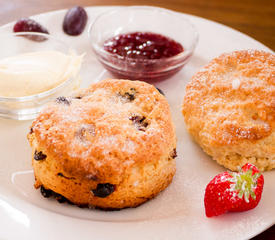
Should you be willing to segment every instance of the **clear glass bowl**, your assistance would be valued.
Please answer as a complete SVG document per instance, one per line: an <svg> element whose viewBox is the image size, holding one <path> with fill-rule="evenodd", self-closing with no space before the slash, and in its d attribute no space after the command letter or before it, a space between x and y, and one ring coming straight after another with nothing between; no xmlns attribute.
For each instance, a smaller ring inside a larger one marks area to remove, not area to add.
<svg viewBox="0 0 275 240"><path fill-rule="evenodd" d="M171 76L180 70L189 60L198 42L198 34L195 28L182 14L172 11L155 7L145 7L135 6L133 7L123 7L103 13L92 23L89 29L89 38L93 49L98 59L103 65L108 70L116 77L126 79L151 81L156 80L162 80ZM171 38L183 45L184 51L179 54L169 58L153 59L135 59L121 56L107 52L103 46L104 42L112 37L131 32L148 32L157 33Z"/></svg>
<svg viewBox="0 0 275 240"><path fill-rule="evenodd" d="M44 92L37 94L28 96L20 97L6 97L0 96L0 117L1 117L19 120L23 120L34 119L40 111L44 104L62 95L68 95L75 89L79 86L79 79L76 77L71 77L56 87ZM63 42L49 35L41 33L21 32L17 33L5 34L1 35L0 42L1 49L0 54L0 59L17 55L29 52L43 51L50 50L54 50L68 54L71 50ZM36 40L45 40L43 41L34 41L29 38L36 38Z"/></svg>

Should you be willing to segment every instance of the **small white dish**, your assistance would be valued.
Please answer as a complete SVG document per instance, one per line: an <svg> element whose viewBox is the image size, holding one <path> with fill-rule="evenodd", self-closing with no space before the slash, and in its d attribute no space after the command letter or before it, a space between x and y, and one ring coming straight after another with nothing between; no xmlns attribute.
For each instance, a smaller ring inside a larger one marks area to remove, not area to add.
<svg viewBox="0 0 275 240"><path fill-rule="evenodd" d="M12 97L0 96L0 117L1 117L19 120L23 120L34 119L40 111L43 106L49 101L53 100L61 95L69 95L75 88L79 86L79 79L76 75L68 78L63 82L57 85L57 86L46 91L31 95L19 97ZM62 41L50 35L41 33L21 32L15 33L11 32L9 33L1 34L0 43L1 48L0 55L0 59L3 59L7 57L11 57L22 54L46 51L56 51L67 54L72 50ZM34 38L41 40L39 41L31 40ZM2 79L0 80L8 81L8 79Z"/></svg>

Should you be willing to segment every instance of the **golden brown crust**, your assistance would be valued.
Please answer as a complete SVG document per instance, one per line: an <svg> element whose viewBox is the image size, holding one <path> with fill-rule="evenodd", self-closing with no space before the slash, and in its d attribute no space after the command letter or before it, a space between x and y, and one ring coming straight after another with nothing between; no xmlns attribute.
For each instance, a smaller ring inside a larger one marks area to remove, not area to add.
<svg viewBox="0 0 275 240"><path fill-rule="evenodd" d="M274 134L275 120L275 58L274 54L262 51L254 50L243 50L221 55L213 60L201 70L193 76L192 81L187 85L182 110L187 127L190 132L208 154L212 156L221 163L232 154L236 153L242 157L247 158L253 157L260 158L266 158L271 162L259 167L269 169L275 167L274 163L275 153L275 138ZM235 170L237 162L232 165L225 163L231 169Z"/></svg>
<svg viewBox="0 0 275 240"><path fill-rule="evenodd" d="M167 162L167 173L158 175L164 180L158 179L159 183L146 194L144 199L150 198L166 187L171 181L175 171L175 161L170 156L176 147L175 131L171 118L169 106L165 98L153 86L143 82L135 81L109 79L92 85L87 89L80 92L75 96L51 103L44 109L31 126L32 132L27 136L34 151L41 152L47 155L47 161L33 161L36 178L36 187L42 185L64 196L73 202L79 204L87 203L105 208L126 207L139 204L145 201L129 198L132 201L121 204L115 203L115 199L120 201L118 195L122 193L129 184L127 179L131 176L132 169L139 169L139 183L146 176L142 172L144 167L160 165L160 161ZM116 191L107 198L99 199L91 196L91 188L95 188L98 183L112 183L122 191ZM67 191L63 188L70 189L78 188L78 192ZM66 178L57 175L60 171ZM79 194L83 197L78 198L73 194ZM160 174L161 169L155 171ZM148 181L145 185L150 185ZM80 182L82 187L78 186Z"/></svg>
<svg viewBox="0 0 275 240"><path fill-rule="evenodd" d="M142 166L137 166L124 173L123 181L118 184L115 184L115 191L106 198L95 197L91 190L96 189L98 183L107 183L103 180L83 179L66 175L62 173L62 169L52 157L51 155L47 155L47 161L43 162L32 160L36 179L35 187L38 188L43 185L46 189L50 189L55 192L60 194L70 201L77 205L83 205L94 206L106 209L110 208L117 209L128 207L135 207L143 203L157 195L161 191L165 189L171 182L176 171L175 164L175 160L166 156L159 160L158 163L154 164L149 163Z"/></svg>

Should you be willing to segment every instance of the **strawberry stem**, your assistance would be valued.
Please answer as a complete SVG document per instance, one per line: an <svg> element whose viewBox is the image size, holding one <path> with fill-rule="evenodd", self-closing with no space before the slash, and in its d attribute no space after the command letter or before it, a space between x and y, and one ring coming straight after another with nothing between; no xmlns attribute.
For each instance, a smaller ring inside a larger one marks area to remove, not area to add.
<svg viewBox="0 0 275 240"><path fill-rule="evenodd" d="M252 169L250 169L246 171L242 171L239 173L232 173L232 178L228 179L233 183L230 185L230 190L238 192L238 196L241 200L244 196L244 199L248 204L249 202L250 195L255 201L256 197L255 193L254 191L257 186L257 181L260 176L260 173L255 173L254 175Z"/></svg>

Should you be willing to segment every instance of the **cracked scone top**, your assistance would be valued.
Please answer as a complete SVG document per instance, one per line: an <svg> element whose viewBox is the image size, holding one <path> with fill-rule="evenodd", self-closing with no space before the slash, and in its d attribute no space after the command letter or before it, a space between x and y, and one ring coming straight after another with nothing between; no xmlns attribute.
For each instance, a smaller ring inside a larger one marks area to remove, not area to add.
<svg viewBox="0 0 275 240"><path fill-rule="evenodd" d="M60 97L45 108L33 123L28 138L33 150L33 165L37 188L41 186L63 196L75 204L93 206L104 208L115 208L134 207L153 197L169 185L175 172L176 140L174 127L171 118L169 106L164 96L160 94L156 88L144 82L134 81L109 79L92 85L87 89L81 91L73 97ZM39 154L46 157L39 161Z"/></svg>
<svg viewBox="0 0 275 240"><path fill-rule="evenodd" d="M191 82L187 85L182 110L188 130L194 138L201 146L205 152L211 156L220 164L232 170L236 170L247 162L254 164L261 170L269 170L275 167L275 58L274 54L262 51L254 50L243 50L221 55L213 60L201 70L193 76Z"/></svg>

